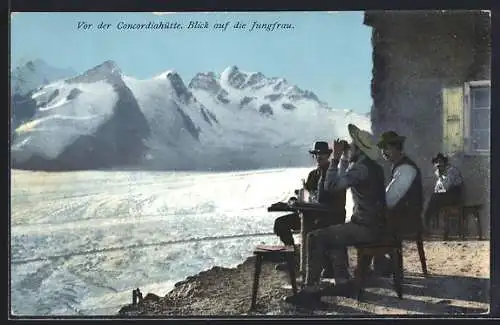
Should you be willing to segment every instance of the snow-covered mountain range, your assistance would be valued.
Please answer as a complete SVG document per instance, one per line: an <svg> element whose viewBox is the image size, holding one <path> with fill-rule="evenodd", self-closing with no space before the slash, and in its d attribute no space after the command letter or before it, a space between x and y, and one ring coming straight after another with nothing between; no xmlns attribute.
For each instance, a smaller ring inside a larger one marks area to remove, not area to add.
<svg viewBox="0 0 500 325"><path fill-rule="evenodd" d="M307 151L315 141L347 136L347 123L354 123L364 129L370 129L370 121L368 117L345 110L332 109L312 92L300 89L282 78L269 78L262 74L241 71L235 66L228 67L220 74L210 72L197 74L187 85L175 71L167 71L149 79L141 80L125 75L113 61L107 61L79 75L69 70L50 69L41 61L33 61L28 71L26 67L16 68L11 75L12 89L12 160L14 168L57 170L116 168L134 168L219 170L309 165L311 161ZM45 76L46 71L59 71L57 78L53 72ZM24 87L18 86L22 78Z"/></svg>

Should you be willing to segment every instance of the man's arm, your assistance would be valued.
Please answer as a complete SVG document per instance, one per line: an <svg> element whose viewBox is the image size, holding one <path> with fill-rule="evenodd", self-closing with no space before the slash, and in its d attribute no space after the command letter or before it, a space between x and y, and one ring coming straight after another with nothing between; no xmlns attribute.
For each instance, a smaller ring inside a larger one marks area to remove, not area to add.
<svg viewBox="0 0 500 325"><path fill-rule="evenodd" d="M408 191L411 185L417 174L416 170L413 166L406 164L396 167L391 183L387 184L386 191L386 199L387 207L390 209L394 207Z"/></svg>
<svg viewBox="0 0 500 325"><path fill-rule="evenodd" d="M305 185L305 189L308 191L316 191L319 179L319 178L316 174L316 170L312 170L308 175L307 181L306 181Z"/></svg>
<svg viewBox="0 0 500 325"><path fill-rule="evenodd" d="M451 187L461 185L462 181L462 178L460 173L458 169L452 166L447 170L446 174L441 176L441 182L446 192L447 191L451 188Z"/></svg>
<svg viewBox="0 0 500 325"><path fill-rule="evenodd" d="M338 160L333 160L326 174L326 178L324 186L325 190L331 192L336 191L343 190L356 185L368 177L368 171L367 167L363 164L355 163L348 168L345 162L340 167L342 168L338 168L339 162Z"/></svg>
<svg viewBox="0 0 500 325"><path fill-rule="evenodd" d="M347 172L349 165L349 161L344 157L342 157L338 165L338 170L339 176L344 176Z"/></svg>
<svg viewBox="0 0 500 325"><path fill-rule="evenodd" d="M326 175L322 175L318 183L319 202L323 202L325 198L328 194L329 193L325 186L326 182ZM349 161L343 157L342 157L339 162L337 168L338 166L338 172L339 176L341 176L345 175L349 166ZM322 183L323 177L325 178L325 182ZM335 163L332 159L331 164Z"/></svg>

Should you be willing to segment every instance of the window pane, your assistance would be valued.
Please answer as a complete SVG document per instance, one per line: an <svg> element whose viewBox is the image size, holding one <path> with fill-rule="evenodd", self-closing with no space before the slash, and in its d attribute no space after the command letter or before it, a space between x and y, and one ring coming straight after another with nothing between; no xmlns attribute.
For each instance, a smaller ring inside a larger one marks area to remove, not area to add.
<svg viewBox="0 0 500 325"><path fill-rule="evenodd" d="M490 87L472 87L471 90L472 102L473 108L476 107L490 107Z"/></svg>
<svg viewBox="0 0 500 325"><path fill-rule="evenodd" d="M490 128L490 110L488 109L473 109L471 112L472 129L475 130L477 129L482 130L486 130Z"/></svg>
<svg viewBox="0 0 500 325"><path fill-rule="evenodd" d="M490 148L490 132L488 131L473 131L472 134L472 149L475 150L489 150Z"/></svg>

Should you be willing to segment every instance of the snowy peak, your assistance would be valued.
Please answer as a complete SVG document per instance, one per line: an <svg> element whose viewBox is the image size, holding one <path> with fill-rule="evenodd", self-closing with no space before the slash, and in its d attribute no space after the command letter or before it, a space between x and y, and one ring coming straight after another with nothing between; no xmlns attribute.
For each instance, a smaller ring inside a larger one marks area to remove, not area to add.
<svg viewBox="0 0 500 325"><path fill-rule="evenodd" d="M66 80L67 83L92 83L100 81L107 81L113 83L113 81L121 80L122 73L119 67L114 61L108 60L86 71L82 74L76 77Z"/></svg>
<svg viewBox="0 0 500 325"><path fill-rule="evenodd" d="M92 69L90 70L94 70L99 71L99 70L104 71L108 71L112 73L122 74L121 73L121 71L117 64L113 61L112 60L108 60L98 65Z"/></svg>
<svg viewBox="0 0 500 325"><path fill-rule="evenodd" d="M262 73L258 72L256 73L251 73L251 74L247 76L247 78L245 86L254 86L266 79L264 75Z"/></svg>
<svg viewBox="0 0 500 325"><path fill-rule="evenodd" d="M168 79L170 78L169 75L176 75L180 78L179 74L174 70L167 70L155 76L153 79ZM175 76L174 77L175 79Z"/></svg>
<svg viewBox="0 0 500 325"><path fill-rule="evenodd" d="M241 89L244 88L244 84L246 80L247 75L239 71L238 67L234 66L229 66L222 72L220 80L222 84L230 86L237 89Z"/></svg>
<svg viewBox="0 0 500 325"><path fill-rule="evenodd" d="M144 141L150 134L150 127L136 100L135 96L122 79L121 71L113 61L106 61L101 64L75 77L61 81L56 81L32 91L23 96L13 96L12 102L13 122L17 127L13 135L14 141L12 147L14 153L13 160L18 167L32 169L54 170L61 169L67 170L105 168L116 166L126 166L138 164L146 150Z"/></svg>
<svg viewBox="0 0 500 325"><path fill-rule="evenodd" d="M220 84L214 72L208 72L206 73L200 73L196 74L194 78L190 82L188 86L189 88L194 89L204 90L214 94L220 92L221 88Z"/></svg>
<svg viewBox="0 0 500 325"><path fill-rule="evenodd" d="M262 97L271 102L283 99L286 99L293 102L301 100L310 100L318 103L323 107L327 107L326 103L320 101L316 95L312 91L299 89L296 85L292 85L284 78L279 78L275 77L269 78L260 72L247 72L240 70L236 65L232 65L223 70L219 78L214 72L199 73L193 78L189 84L189 88L196 90L202 90L215 95L226 97L227 93L231 94L233 89L240 93L242 91L247 92L244 97Z"/></svg>
<svg viewBox="0 0 500 325"><path fill-rule="evenodd" d="M174 71L171 71L167 72L165 77L170 81L171 85L174 90L176 94L183 102L187 104L193 97L192 93L187 88L179 74Z"/></svg>
<svg viewBox="0 0 500 325"><path fill-rule="evenodd" d="M49 65L42 60L38 59L29 61L22 65L15 68L11 73L11 93L14 94L24 95L32 90L44 85L48 84L57 80L64 79L76 75L76 72L70 68L56 68Z"/></svg>
<svg viewBox="0 0 500 325"><path fill-rule="evenodd" d="M183 103L188 104L193 98L193 96L179 74L174 70L168 70L152 78L155 80L167 80L175 94Z"/></svg>
<svg viewBox="0 0 500 325"><path fill-rule="evenodd" d="M262 73L258 72L252 72L250 73L241 71L238 67L233 65L226 68L222 73L220 79L221 84L232 87L238 89L242 89L251 88L258 89L259 84L263 84L270 83L271 79L267 79Z"/></svg>
<svg viewBox="0 0 500 325"><path fill-rule="evenodd" d="M292 100L306 99L310 99L319 102L319 100L317 96L311 91L305 90L303 90L295 86L291 86L293 87L288 88L286 92L286 95Z"/></svg>

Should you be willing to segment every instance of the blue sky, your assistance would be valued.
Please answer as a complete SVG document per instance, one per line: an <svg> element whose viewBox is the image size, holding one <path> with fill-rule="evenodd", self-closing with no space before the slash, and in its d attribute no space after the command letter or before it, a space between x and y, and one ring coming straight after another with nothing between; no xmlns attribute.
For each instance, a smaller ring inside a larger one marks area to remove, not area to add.
<svg viewBox="0 0 500 325"><path fill-rule="evenodd" d="M42 59L52 66L64 68L71 67L80 73L106 60L114 60L125 74L139 78L148 78L167 70L176 70L187 84L196 73L211 71L221 73L228 65L235 65L244 71L259 71L269 77L284 77L291 83L316 93L320 99L327 102L332 108L349 109L362 113L368 112L371 106L370 87L372 63L371 28L362 24L364 12L295 12L231 13L174 13L163 15L151 13L19 13L12 16L11 25L11 58L12 66L31 59ZM186 28L179 30L124 31L116 28L117 23L179 22L184 25L196 20L209 22L209 24L231 22L226 31L210 29L190 30ZM260 23L271 23L275 22L292 24L295 29L287 30L264 31L234 30L231 26L237 21L247 24L249 29L253 21ZM78 30L78 21L85 21L93 24L95 28L88 30ZM113 25L107 30L100 30L95 27L102 21Z"/></svg>

